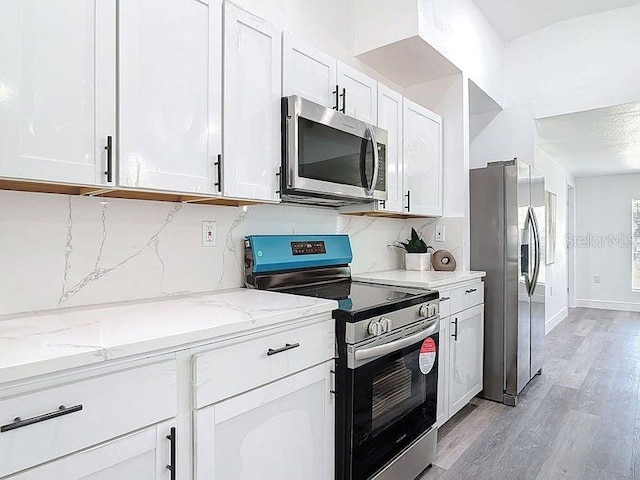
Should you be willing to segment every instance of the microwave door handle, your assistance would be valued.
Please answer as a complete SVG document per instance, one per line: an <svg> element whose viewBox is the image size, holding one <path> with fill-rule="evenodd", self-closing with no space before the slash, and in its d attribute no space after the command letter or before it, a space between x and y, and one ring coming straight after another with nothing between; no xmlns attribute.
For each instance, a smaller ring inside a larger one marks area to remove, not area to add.
<svg viewBox="0 0 640 480"><path fill-rule="evenodd" d="M367 196L373 196L374 191L377 184L377 180L379 172L379 155L377 145L377 141L374 128L372 126L368 126L367 129L369 133L370 138L372 145L372 155L374 164L373 167L373 174L370 185L367 191Z"/></svg>
<svg viewBox="0 0 640 480"><path fill-rule="evenodd" d="M433 335L439 331L439 317L425 329L415 334L389 343L377 346L356 350L355 355L355 359L356 361L378 357L380 357L394 352L411 345L417 342L425 339Z"/></svg>

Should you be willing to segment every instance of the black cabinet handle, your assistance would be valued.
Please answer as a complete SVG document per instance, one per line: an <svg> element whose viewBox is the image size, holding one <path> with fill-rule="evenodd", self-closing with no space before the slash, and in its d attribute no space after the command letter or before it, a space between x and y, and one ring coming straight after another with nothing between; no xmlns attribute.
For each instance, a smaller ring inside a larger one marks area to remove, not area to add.
<svg viewBox="0 0 640 480"><path fill-rule="evenodd" d="M458 320L456 317L454 320L454 332L452 335L454 338L456 342L458 338Z"/></svg>
<svg viewBox="0 0 640 480"><path fill-rule="evenodd" d="M411 199L410 195L410 191L408 190L406 195L405 196L407 199L407 206L405 208L408 210L406 211L410 211L410 201Z"/></svg>
<svg viewBox="0 0 640 480"><path fill-rule="evenodd" d="M171 473L171 480L176 480L176 428L172 427L170 430L170 434L165 437L170 441L170 463L166 467Z"/></svg>
<svg viewBox="0 0 640 480"><path fill-rule="evenodd" d="M472 293L477 291L477 289L475 288L473 289L466 290L466 292L467 294Z"/></svg>
<svg viewBox="0 0 640 480"><path fill-rule="evenodd" d="M78 405L68 408L63 405L56 411L23 420L18 417L15 418L13 423L0 427L0 433L6 432L49 420L77 412L83 410L83 405Z"/></svg>
<svg viewBox="0 0 640 480"><path fill-rule="evenodd" d="M440 297L440 302L442 302L450 300L450 297L442 297L441 299Z"/></svg>
<svg viewBox="0 0 640 480"><path fill-rule="evenodd" d="M334 92L333 93L335 96L335 103L334 110L339 110L339 85L336 85L336 88Z"/></svg>
<svg viewBox="0 0 640 480"><path fill-rule="evenodd" d="M113 144L112 146L113 136L107 136L107 144L105 147L107 154L107 161L105 174L109 183L113 181L113 176L112 172L113 168Z"/></svg>
<svg viewBox="0 0 640 480"><path fill-rule="evenodd" d="M217 182L214 184L217 188L220 193L222 192L222 155L218 153L217 160L215 163L216 168L217 166Z"/></svg>
<svg viewBox="0 0 640 480"><path fill-rule="evenodd" d="M339 96L341 97L343 102L342 105L342 109L340 110L342 113L346 113L346 88L343 88L342 90L342 94Z"/></svg>
<svg viewBox="0 0 640 480"><path fill-rule="evenodd" d="M267 356L271 356L277 354L290 350L300 347L300 343L290 344L287 343L285 346L278 349L269 349L267 352Z"/></svg>

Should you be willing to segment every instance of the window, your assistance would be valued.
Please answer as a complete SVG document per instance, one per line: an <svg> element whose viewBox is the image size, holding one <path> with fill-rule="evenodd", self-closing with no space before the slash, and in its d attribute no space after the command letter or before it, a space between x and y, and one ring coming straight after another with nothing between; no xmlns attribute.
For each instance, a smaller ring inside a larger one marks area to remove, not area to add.
<svg viewBox="0 0 640 480"><path fill-rule="evenodd" d="M632 289L635 291L640 291L640 199L633 199L632 202Z"/></svg>

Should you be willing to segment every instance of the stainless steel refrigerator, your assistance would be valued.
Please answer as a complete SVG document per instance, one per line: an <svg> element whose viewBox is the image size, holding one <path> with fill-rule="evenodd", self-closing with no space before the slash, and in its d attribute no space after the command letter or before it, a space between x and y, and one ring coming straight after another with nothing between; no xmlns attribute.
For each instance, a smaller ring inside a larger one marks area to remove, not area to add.
<svg viewBox="0 0 640 480"><path fill-rule="evenodd" d="M510 161L489 163L487 167L470 170L470 201L471 269L486 271L485 291L484 395L488 399L515 406L520 393L533 377L541 371L544 362L545 322L545 179L523 161L515 159Z"/></svg>

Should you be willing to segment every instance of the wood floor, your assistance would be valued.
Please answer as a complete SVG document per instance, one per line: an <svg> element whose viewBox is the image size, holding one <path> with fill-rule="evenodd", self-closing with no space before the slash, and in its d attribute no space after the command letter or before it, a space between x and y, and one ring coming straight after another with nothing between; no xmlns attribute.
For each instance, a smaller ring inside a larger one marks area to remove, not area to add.
<svg viewBox="0 0 640 480"><path fill-rule="evenodd" d="M535 378L519 398L518 406L514 408L483 400L476 399L446 424L439 432L438 457L436 463L420 480L553 480L557 479L582 480L640 480L640 416L639 407L640 363L640 313L633 313L586 309L573 309L567 318L546 337L546 360L542 375Z"/></svg>

